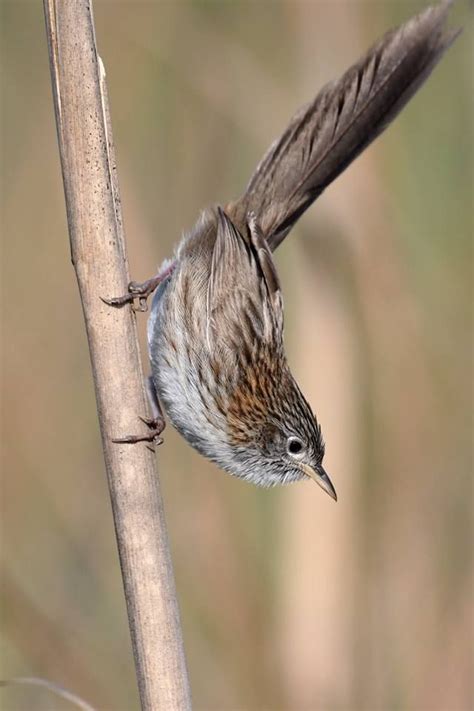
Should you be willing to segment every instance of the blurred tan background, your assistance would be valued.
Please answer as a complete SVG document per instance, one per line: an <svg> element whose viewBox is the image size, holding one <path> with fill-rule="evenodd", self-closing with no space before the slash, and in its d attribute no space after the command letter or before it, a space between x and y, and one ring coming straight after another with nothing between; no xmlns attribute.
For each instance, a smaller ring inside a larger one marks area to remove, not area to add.
<svg viewBox="0 0 474 711"><path fill-rule="evenodd" d="M199 711L389 711L467 711L473 707L472 668L471 290L472 268L472 18L467 1L457 3L450 24L464 24L464 33L396 123L317 202L276 254L286 301L286 340L291 366L321 421L327 446L326 464L340 497L337 506L311 482L266 492L232 478L198 456L170 427L158 457L172 547L195 708ZM69 687L101 710L126 711L138 708L128 631L81 311L69 250L41 2L2 0L2 234L3 476L2 501L3 608L2 677L41 675ZM382 32L423 8L424 2L296 2L96 2L95 11L99 50L106 65L131 270L135 279L147 278L206 204L227 201L242 190L256 163L295 109L355 60ZM14 711L72 708L39 689L0 689L0 707ZM143 336L146 317L138 316Z"/></svg>

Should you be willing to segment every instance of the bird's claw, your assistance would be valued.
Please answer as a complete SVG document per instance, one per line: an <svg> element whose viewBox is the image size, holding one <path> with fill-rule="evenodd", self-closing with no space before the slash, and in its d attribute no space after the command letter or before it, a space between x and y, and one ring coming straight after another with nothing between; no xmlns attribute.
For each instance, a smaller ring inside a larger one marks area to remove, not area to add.
<svg viewBox="0 0 474 711"><path fill-rule="evenodd" d="M105 298L101 297L102 301L111 306L120 307L130 302L134 311L146 312L148 308L147 300L150 295L154 291L161 280L161 275L158 275L146 281L141 283L132 280L128 285L128 293L119 297ZM138 306L133 305L136 298L138 301Z"/></svg>
<svg viewBox="0 0 474 711"><path fill-rule="evenodd" d="M119 297L114 297L109 299L101 297L103 302L111 306L120 307L128 303L132 303L133 310L143 312L147 311L148 307L147 301L149 296L153 293L160 283L169 278L175 270L176 262L171 262L164 268L154 276L147 280L141 283L132 280L128 285L128 293ZM135 299L138 299L138 307L133 304Z"/></svg>
<svg viewBox="0 0 474 711"><path fill-rule="evenodd" d="M163 417L151 418L145 418L140 416L139 419L149 428L149 432L147 434L137 435L129 435L119 438L114 438L111 440L115 443L124 444L134 444L140 442L147 442L151 443L155 446L159 446L163 443L163 439L160 436L166 425L165 421Z"/></svg>
<svg viewBox="0 0 474 711"><path fill-rule="evenodd" d="M141 296L138 300L138 306L133 305L132 303L132 307L134 311L142 312L146 312L148 309L148 305L147 298L149 297L145 297Z"/></svg>

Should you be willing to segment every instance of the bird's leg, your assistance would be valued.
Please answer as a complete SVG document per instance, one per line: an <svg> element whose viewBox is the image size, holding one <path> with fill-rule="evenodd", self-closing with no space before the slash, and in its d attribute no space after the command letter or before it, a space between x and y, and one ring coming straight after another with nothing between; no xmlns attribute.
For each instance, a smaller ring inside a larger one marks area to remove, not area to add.
<svg viewBox="0 0 474 711"><path fill-rule="evenodd" d="M164 429L166 424L157 393L153 380L153 378L150 374L145 381L145 388L148 400L152 415L152 418L143 419L150 427L161 427L160 434Z"/></svg>
<svg viewBox="0 0 474 711"><path fill-rule="evenodd" d="M147 376L145 383L146 391L152 414L152 418L138 417L149 429L149 433L142 435L128 435L121 438L114 438L112 441L116 443L127 444L134 444L138 442L150 442L157 446L163 443L163 439L160 436L165 428L166 424L160 405L154 384L151 376Z"/></svg>
<svg viewBox="0 0 474 711"><path fill-rule="evenodd" d="M170 276L173 272L175 267L175 262L173 262L160 271L154 276L142 283L131 281L128 285L128 293L119 297L113 297L109 299L100 297L107 304L116 307L121 307L127 303L131 303L138 298L139 305L134 309L143 312L147 310L147 299L153 293L160 283Z"/></svg>

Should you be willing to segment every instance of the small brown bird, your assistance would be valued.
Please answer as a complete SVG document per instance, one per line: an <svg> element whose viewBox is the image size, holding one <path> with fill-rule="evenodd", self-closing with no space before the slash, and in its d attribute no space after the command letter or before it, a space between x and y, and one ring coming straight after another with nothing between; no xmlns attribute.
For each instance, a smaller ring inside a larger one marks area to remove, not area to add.
<svg viewBox="0 0 474 711"><path fill-rule="evenodd" d="M118 306L139 297L142 308L148 295L157 287L148 324L148 336L153 388L175 427L193 447L228 472L260 486L284 484L310 476L335 500L335 489L323 468L324 444L319 425L288 367L283 344L283 305L280 285L271 253L281 243L300 216L349 163L383 131L422 84L458 33L443 29L450 3L445 1L426 10L385 36L338 80L325 86L312 102L295 115L281 137L274 142L253 175L243 196L226 206L205 210L196 225L182 240L172 261L166 263L155 277L142 284L130 283L128 295L108 302ZM158 410L149 436L124 437L119 442L155 441L165 424Z"/></svg>

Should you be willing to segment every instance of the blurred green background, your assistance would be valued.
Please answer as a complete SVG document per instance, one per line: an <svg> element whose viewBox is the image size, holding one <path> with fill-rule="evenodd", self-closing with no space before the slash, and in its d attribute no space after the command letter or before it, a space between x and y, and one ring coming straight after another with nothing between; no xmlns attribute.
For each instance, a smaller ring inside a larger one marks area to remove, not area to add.
<svg viewBox="0 0 474 711"><path fill-rule="evenodd" d="M200 457L169 427L158 460L172 547L195 709L206 710L365 711L466 711L472 708L472 626L471 330L472 318L472 14L466 1L453 7L451 24L464 26L464 33L396 123L320 198L276 254L286 301L286 341L291 367L323 426L327 449L325 461L339 495L337 506L311 482L266 492L228 476ZM67 686L101 709L124 711L139 708L81 309L69 249L41 2L2 0L2 263L3 447L2 525L3 591L2 677L41 675ZM224 202L240 193L260 157L295 109L355 60L382 32L423 8L424 2L299 2L105 2L94 2L98 46L106 66L132 277L147 279L207 203ZM10 710L70 709L41 689L0 688L0 707ZM138 317L143 338L146 317Z"/></svg>

